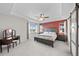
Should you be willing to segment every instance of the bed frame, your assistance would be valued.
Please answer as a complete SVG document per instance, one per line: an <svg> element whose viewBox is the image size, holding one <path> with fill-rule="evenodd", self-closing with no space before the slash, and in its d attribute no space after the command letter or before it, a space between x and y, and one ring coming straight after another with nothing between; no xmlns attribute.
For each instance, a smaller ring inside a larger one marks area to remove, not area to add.
<svg viewBox="0 0 79 59"><path fill-rule="evenodd" d="M54 47L54 42L51 40L44 39L42 38L34 37L34 41L38 41L37 42L43 43L52 47Z"/></svg>

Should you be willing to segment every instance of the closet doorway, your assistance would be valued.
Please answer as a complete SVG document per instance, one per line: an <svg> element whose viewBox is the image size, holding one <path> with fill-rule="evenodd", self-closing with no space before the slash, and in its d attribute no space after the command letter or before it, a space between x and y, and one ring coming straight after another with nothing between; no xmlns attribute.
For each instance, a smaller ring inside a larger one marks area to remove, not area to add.
<svg viewBox="0 0 79 59"><path fill-rule="evenodd" d="M78 11L79 7L78 9L78 4L76 4L74 9L70 14L70 51L73 56L78 56Z"/></svg>

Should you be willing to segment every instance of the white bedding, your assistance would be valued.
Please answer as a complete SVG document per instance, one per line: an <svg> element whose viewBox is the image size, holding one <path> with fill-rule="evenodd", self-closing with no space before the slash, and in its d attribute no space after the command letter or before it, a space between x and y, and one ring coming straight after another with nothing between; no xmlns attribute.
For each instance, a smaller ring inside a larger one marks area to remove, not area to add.
<svg viewBox="0 0 79 59"><path fill-rule="evenodd" d="M38 36L36 37L43 38L49 40L55 41L55 40L57 36L55 32L45 32L41 34L36 35Z"/></svg>

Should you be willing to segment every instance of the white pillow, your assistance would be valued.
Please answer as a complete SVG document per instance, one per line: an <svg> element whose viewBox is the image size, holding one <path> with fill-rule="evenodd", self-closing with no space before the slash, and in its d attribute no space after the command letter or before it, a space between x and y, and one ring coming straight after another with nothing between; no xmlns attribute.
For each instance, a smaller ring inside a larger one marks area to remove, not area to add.
<svg viewBox="0 0 79 59"><path fill-rule="evenodd" d="M44 32L44 34L48 34L48 32Z"/></svg>

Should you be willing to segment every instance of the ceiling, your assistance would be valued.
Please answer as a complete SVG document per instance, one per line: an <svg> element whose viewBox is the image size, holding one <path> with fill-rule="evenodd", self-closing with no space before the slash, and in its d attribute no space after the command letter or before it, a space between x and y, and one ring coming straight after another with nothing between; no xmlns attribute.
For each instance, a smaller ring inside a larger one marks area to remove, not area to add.
<svg viewBox="0 0 79 59"><path fill-rule="evenodd" d="M62 3L64 4L60 3L0 3L0 14L13 15L26 18L28 19L29 18L33 20L36 20L38 18L35 16L40 16L41 13L43 13L47 16L49 16L49 18L48 18L44 21L42 22L47 22L51 21L60 20L68 17L70 12L73 8L74 7L74 3Z"/></svg>

